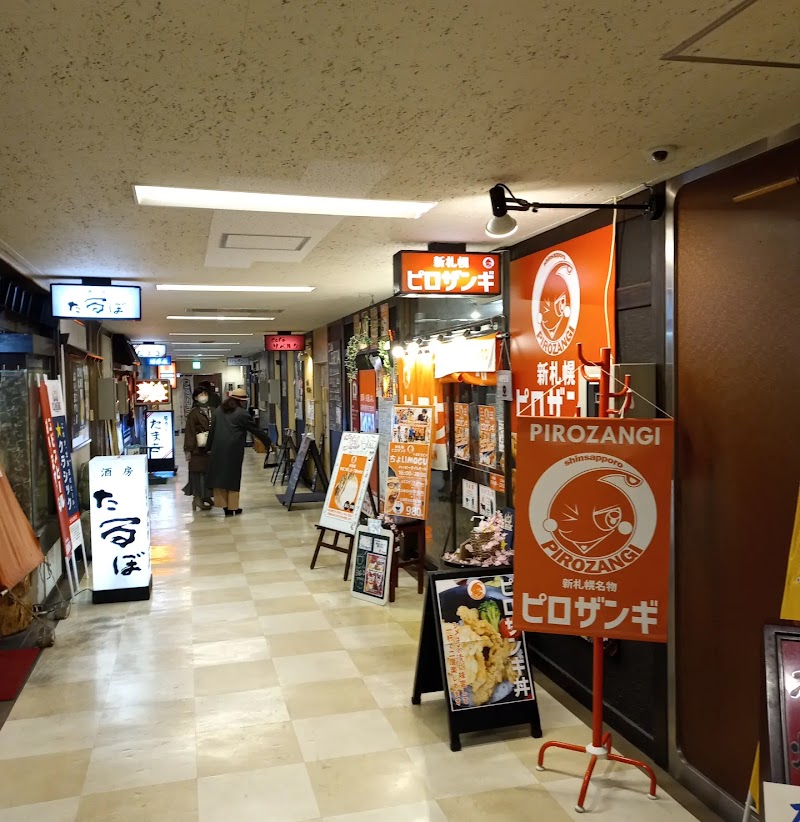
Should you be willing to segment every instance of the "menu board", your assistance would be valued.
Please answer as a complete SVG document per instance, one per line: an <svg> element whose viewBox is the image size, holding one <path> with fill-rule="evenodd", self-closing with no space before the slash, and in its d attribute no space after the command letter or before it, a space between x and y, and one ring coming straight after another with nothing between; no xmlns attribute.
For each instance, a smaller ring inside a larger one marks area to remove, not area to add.
<svg viewBox="0 0 800 822"><path fill-rule="evenodd" d="M342 407L343 401L342 388L341 355L340 341L328 341L328 383L329 427L331 431L342 431Z"/></svg>
<svg viewBox="0 0 800 822"><path fill-rule="evenodd" d="M344 533L353 534L358 526L364 500L368 488L378 444L378 435L353 432L343 432L332 474L332 482L328 488L319 525Z"/></svg>
<svg viewBox="0 0 800 822"><path fill-rule="evenodd" d="M361 526L356 531L354 569L351 591L354 597L383 605L388 601L390 592L390 579L393 554L393 533L388 529L377 528L372 529Z"/></svg>
<svg viewBox="0 0 800 822"><path fill-rule="evenodd" d="M399 405L395 407L389 455L389 469L385 497L384 510L385 514L421 519L426 519L427 512L431 464L431 435L433 408L428 406Z"/></svg>
<svg viewBox="0 0 800 822"><path fill-rule="evenodd" d="M469 405L466 403L454 403L454 427L455 459L470 462L470 434Z"/></svg>
<svg viewBox="0 0 800 822"><path fill-rule="evenodd" d="M460 579L434 579L435 599L441 623L441 638L451 711L486 708L502 704L534 701L533 681L523 635L512 626L513 600L513 573Z"/></svg>
<svg viewBox="0 0 800 822"><path fill-rule="evenodd" d="M480 465L490 468L497 468L497 422L495 406L489 406L479 405L478 409L479 415L479 461Z"/></svg>

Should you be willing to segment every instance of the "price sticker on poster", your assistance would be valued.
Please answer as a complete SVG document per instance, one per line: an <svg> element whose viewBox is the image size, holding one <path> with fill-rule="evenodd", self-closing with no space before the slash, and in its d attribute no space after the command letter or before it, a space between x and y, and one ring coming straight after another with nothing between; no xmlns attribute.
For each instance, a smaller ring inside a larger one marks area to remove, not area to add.
<svg viewBox="0 0 800 822"><path fill-rule="evenodd" d="M361 526L356 530L354 568L351 593L355 597L369 602L385 605L389 599L391 571L393 555L393 532L388 529Z"/></svg>
<svg viewBox="0 0 800 822"><path fill-rule="evenodd" d="M519 419L517 486L517 549L515 557L515 626L527 631L659 642L667 642L673 429L672 420L574 419L559 423L550 418Z"/></svg>
<svg viewBox="0 0 800 822"><path fill-rule="evenodd" d="M492 469L497 467L497 446L498 436L496 410L495 406L486 406L480 405L478 409L479 427L479 464Z"/></svg>
<svg viewBox="0 0 800 822"><path fill-rule="evenodd" d="M332 474L332 481L328 488L320 520L320 525L343 533L354 534L359 523L363 504L367 492L378 445L378 434L365 434L354 432L343 432Z"/></svg>
<svg viewBox="0 0 800 822"><path fill-rule="evenodd" d="M417 406L404 405L395 407L389 455L389 470L385 495L384 510L386 514L425 520L427 512L431 465L431 435L433 408L429 406Z"/></svg>

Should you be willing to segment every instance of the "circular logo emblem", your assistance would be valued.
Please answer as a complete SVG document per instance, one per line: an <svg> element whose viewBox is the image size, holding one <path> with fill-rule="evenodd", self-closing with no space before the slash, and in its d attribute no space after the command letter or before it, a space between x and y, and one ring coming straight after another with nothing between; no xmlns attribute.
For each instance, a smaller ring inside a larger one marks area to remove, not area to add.
<svg viewBox="0 0 800 822"><path fill-rule="evenodd" d="M575 337L580 311L580 287L577 270L569 255L558 250L549 254L541 264L535 277L532 294L532 318L535 337L542 350L550 356L557 356L565 351Z"/></svg>
<svg viewBox="0 0 800 822"><path fill-rule="evenodd" d="M483 259L483 264L485 268L489 269L494 268L495 262L494 258L488 256Z"/></svg>
<svg viewBox="0 0 800 822"><path fill-rule="evenodd" d="M578 574L598 575L614 573L634 563L647 549L655 531L657 516L655 498L645 478L629 464L601 453L582 453L559 461L546 470L535 485L530 497L528 513L533 534L539 545L550 558L565 569Z"/></svg>

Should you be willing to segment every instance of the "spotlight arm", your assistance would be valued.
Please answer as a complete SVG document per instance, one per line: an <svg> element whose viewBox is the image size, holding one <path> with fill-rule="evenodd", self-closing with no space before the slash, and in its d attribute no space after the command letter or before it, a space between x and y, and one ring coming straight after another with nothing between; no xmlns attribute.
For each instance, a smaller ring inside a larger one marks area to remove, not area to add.
<svg viewBox="0 0 800 822"><path fill-rule="evenodd" d="M577 203L551 203L531 202L515 197L506 184L496 184L489 192L494 216L502 217L509 211L530 211L535 213L542 209L569 209L573 210L588 209L606 210L613 209L632 211L638 211L652 219L658 219L663 211L663 205L653 189L649 189L650 195L646 203L636 204L595 203L591 204Z"/></svg>

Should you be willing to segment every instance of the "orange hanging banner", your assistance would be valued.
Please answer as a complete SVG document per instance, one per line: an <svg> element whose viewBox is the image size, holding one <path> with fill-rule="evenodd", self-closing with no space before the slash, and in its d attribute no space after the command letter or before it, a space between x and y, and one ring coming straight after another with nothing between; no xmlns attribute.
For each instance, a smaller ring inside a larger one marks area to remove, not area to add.
<svg viewBox="0 0 800 822"><path fill-rule="evenodd" d="M670 420L642 420L583 418L559 422L551 418L519 418L518 425L517 498L514 619L516 628L529 631L657 642L667 642L670 522L674 423Z"/></svg>
<svg viewBox="0 0 800 822"><path fill-rule="evenodd" d="M615 348L615 266L611 256L613 228L608 226L522 258L511 264L510 348L514 374L515 397L513 422L517 416L575 416L579 406L577 342L581 341L586 358L597 360L601 347Z"/></svg>

